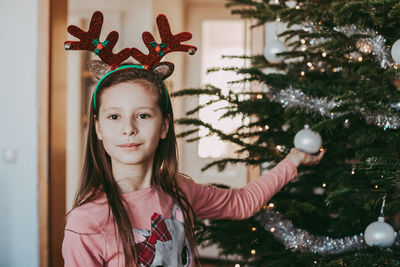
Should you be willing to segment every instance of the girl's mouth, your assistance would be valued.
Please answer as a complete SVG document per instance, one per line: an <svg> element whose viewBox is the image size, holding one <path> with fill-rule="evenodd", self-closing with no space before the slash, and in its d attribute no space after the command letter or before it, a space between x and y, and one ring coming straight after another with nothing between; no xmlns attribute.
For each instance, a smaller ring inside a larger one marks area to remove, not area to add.
<svg viewBox="0 0 400 267"><path fill-rule="evenodd" d="M120 145L120 147L130 150L135 150L142 144L132 143L128 143Z"/></svg>

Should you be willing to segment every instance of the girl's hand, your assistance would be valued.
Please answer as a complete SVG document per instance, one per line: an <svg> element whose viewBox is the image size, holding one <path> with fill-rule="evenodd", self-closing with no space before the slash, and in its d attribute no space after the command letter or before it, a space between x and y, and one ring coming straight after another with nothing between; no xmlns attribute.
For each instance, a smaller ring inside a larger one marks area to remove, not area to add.
<svg viewBox="0 0 400 267"><path fill-rule="evenodd" d="M292 148L289 153L288 155L287 153L286 159L288 159L293 162L296 167L303 165L307 166L314 165L318 164L326 151L326 149L323 149L319 154L315 155L310 154L302 151L295 148Z"/></svg>

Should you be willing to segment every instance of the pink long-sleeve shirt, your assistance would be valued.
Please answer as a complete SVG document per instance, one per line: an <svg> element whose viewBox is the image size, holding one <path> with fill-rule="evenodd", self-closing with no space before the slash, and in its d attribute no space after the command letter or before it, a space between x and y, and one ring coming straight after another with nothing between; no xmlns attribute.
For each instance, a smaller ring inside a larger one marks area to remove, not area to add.
<svg viewBox="0 0 400 267"><path fill-rule="evenodd" d="M143 258L139 257L140 266L194 266L193 256L184 233L183 217L179 208L168 194L150 186L140 190L122 195L126 201L137 246L137 251L142 251ZM241 219L248 218L261 209L264 204L286 184L298 175L296 167L291 161L285 159L261 177L240 189L223 189L208 185L201 185L181 175L179 184L185 193L197 216L202 218L219 219ZM68 217L62 249L65 265L69 267L82 266L88 267L95 266L119 267L124 265L124 259L122 245L118 242L113 223L112 215L109 216L109 209L106 197L104 196L92 202L81 206L72 210Z"/></svg>

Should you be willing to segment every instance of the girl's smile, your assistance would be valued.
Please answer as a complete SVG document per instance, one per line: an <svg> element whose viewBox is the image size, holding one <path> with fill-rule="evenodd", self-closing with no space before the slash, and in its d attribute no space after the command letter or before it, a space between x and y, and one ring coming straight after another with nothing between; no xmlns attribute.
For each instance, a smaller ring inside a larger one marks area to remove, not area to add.
<svg viewBox="0 0 400 267"><path fill-rule="evenodd" d="M127 143L119 146L127 150L138 150L138 149L140 146L140 144L134 143Z"/></svg>

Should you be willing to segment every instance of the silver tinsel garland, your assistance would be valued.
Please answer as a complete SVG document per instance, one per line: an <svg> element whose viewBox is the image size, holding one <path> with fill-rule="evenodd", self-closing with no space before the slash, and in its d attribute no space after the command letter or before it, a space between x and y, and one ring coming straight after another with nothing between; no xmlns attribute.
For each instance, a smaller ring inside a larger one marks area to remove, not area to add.
<svg viewBox="0 0 400 267"><path fill-rule="evenodd" d="M361 38L356 44L356 48L361 52L367 54L372 53L375 57L376 61L380 64L381 68L394 67L396 64L392 59L390 52L390 50L386 44L386 39L375 31L371 29L359 29L356 25L352 24L353 25L342 26L333 28L335 31L340 32L349 37L356 35L364 35L369 37ZM303 22L303 29L308 32L317 32L319 25L313 23L307 22ZM310 40L310 44L314 46L325 42L331 40L328 38L314 38Z"/></svg>
<svg viewBox="0 0 400 267"><path fill-rule="evenodd" d="M286 89L278 90L271 89L267 86L267 96L270 100L283 104L281 105L285 108L295 107L302 108L309 112L315 112L332 119L343 115L343 113L337 112L331 112L332 109L338 106L343 103L340 101L334 101L327 98L314 98L307 95L299 89L294 89L291 87ZM400 128L400 117L395 115L390 115L379 113L371 113L366 113L365 118L367 123L376 125L385 129L396 129ZM400 103L394 103L390 106L395 110L400 110Z"/></svg>
<svg viewBox="0 0 400 267"><path fill-rule="evenodd" d="M344 34L348 37L355 35L366 35L370 37L360 39L357 43L358 48L360 52L367 53L372 53L375 57L375 58L380 64L381 68L393 67L395 64L391 57L389 48L385 44L386 41L384 37L378 34L377 32L370 29L365 29L361 30L355 25L347 25L349 26L335 27L334 28L335 31L340 32Z"/></svg>
<svg viewBox="0 0 400 267"><path fill-rule="evenodd" d="M324 236L315 236L309 233L308 231L294 227L291 221L285 220L281 214L277 211L274 211L273 208L267 207L254 215L254 217L266 231L270 233L288 249L295 251L331 254L339 253L351 250L357 250L366 248L367 246L364 239L363 233L352 236L339 238L332 238ZM396 238L393 247L400 247L400 233L396 231Z"/></svg>

